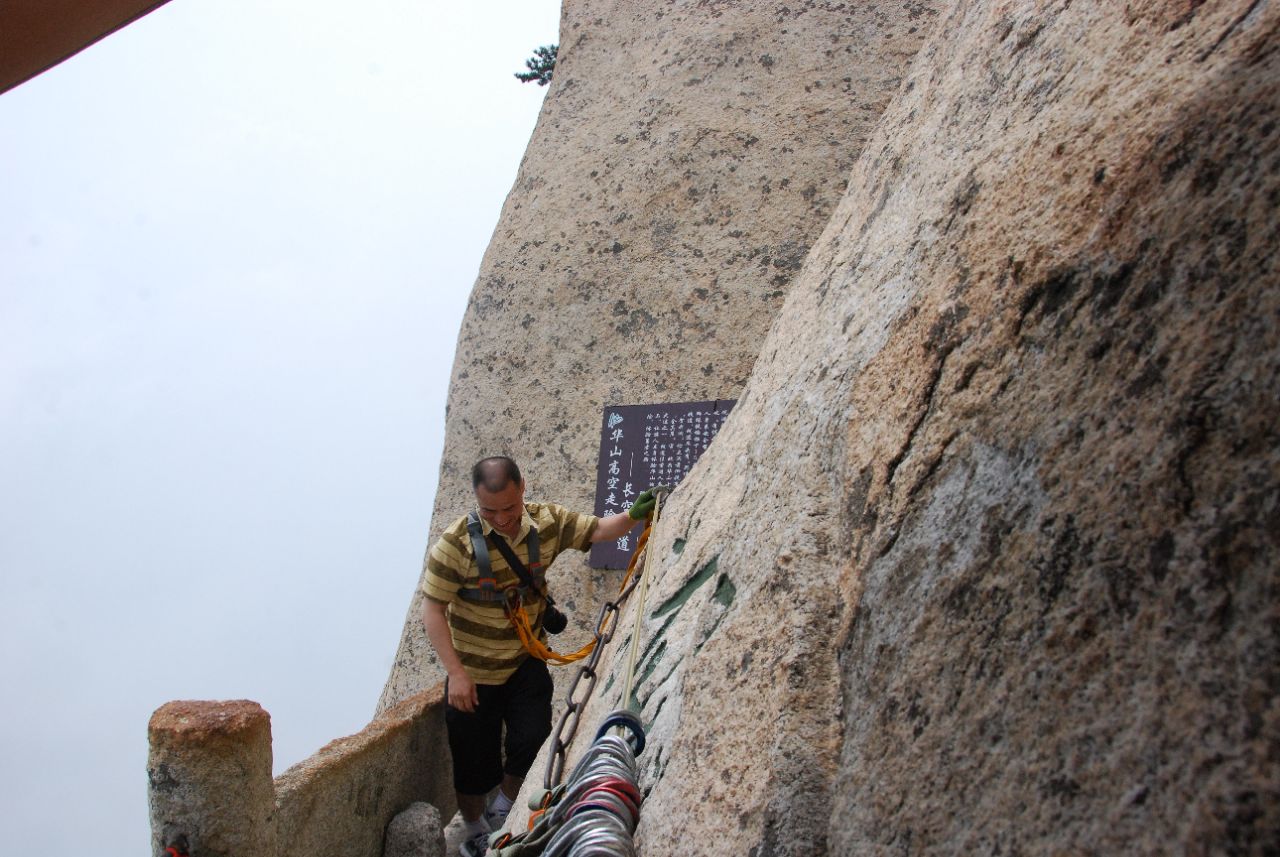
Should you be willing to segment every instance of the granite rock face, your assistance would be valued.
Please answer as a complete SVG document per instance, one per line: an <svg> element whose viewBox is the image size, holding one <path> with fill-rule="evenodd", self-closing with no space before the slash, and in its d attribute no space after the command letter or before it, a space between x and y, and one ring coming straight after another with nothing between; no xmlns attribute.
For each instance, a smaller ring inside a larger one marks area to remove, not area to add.
<svg viewBox="0 0 1280 857"><path fill-rule="evenodd" d="M185 853L221 857L251 854L275 855L270 717L257 703L247 700L211 702L173 701L158 708L149 720L148 793L151 828L151 854L160 855L172 846Z"/></svg>
<svg viewBox="0 0 1280 857"><path fill-rule="evenodd" d="M892 276L864 272L857 261L894 248L915 259L901 309L858 316L849 323L850 345L887 323L892 337L858 367L845 402L853 416L842 445L843 528L851 534L844 574L857 608L842 627L843 745L834 790L831 852L1139 853L1260 854L1280 851L1280 403L1280 7L1248 1L1211 3L1046 4L1043 10L965 2L949 14L865 156L851 195L846 239L811 259L816 269L858 278L845 297L865 306L897 290Z"/></svg>
<svg viewBox="0 0 1280 857"><path fill-rule="evenodd" d="M694 836L705 854L1271 854L1280 849L1280 403L1280 8L1267 3L992 4L971 0L947 10L851 174L849 191L800 271L734 414L672 501L656 538L656 585L646 609L636 696L651 727L645 781L650 793L638 834L642 853L674 853ZM620 702L622 648L603 684L615 688L587 711L589 723Z"/></svg>
<svg viewBox="0 0 1280 857"><path fill-rule="evenodd" d="M730 420L666 508L653 540L653 586L643 610L633 696L648 727L640 853L751 854L1275 854L1280 847L1280 7L1270 2L993 3L965 0L945 6L868 141L857 123L832 125L861 155L818 189L848 186L777 306L757 280L664 257L653 218L609 219L610 185L578 170L573 191L538 184L545 170L583 157L565 135L591 127L581 110L635 116L645 97L577 99L596 73L655 62L705 86L720 72L736 79L681 110L724 111L746 66L708 61L717 26L742 10L720 2L663 8L702 18L642 44L632 28L592 26L591 4L569 4L562 41L567 58L490 252L460 344L436 528L465 505L465 466L481 452L540 449L528 466L542 496L541 468L586 490L599 405L634 398L626 384L653 383L700 342L729 349L689 398L734 396L727 365L755 366ZM748 246L779 246L747 228L774 229L790 216L768 196L719 182ZM733 330L678 326L716 302L772 316L758 359ZM707 187L678 158L699 147L657 129L646 187ZM625 702L628 634L622 632L584 723ZM604 260L585 281L522 248L539 223L556 254ZM660 300L635 315L643 295L683 271L707 290L706 303ZM510 393L515 377L550 403L549 444ZM547 384L593 353L605 379L590 387ZM603 288L620 305L613 337L592 328ZM545 332L531 306L557 317L558 346L544 352ZM908 14L914 6L850 4L866 16ZM786 45L791 18L752 38ZM662 361L646 357L656 333L666 346ZM549 229L550 206L575 199ZM536 282L514 275L546 262Z"/></svg>
<svg viewBox="0 0 1280 857"><path fill-rule="evenodd" d="M844 191L850 169L935 16L936 1L891 4L769 3L636 3L619 0L567 0L563 11L558 65L532 140L481 267L460 334L450 390L439 488L428 541L471 507L470 466L484 455L511 454L524 467L530 498L592 510L600 416L605 405L737 398L793 277ZM567 652L583 642L600 600L616 591L618 573L595 574L573 553L550 572L557 599L578 625L556 641ZM443 677L420 625L420 602L415 594L380 711Z"/></svg>
<svg viewBox="0 0 1280 857"><path fill-rule="evenodd" d="M253 701L170 701L155 711L149 723L148 789L153 857L166 857L168 848L195 857L401 857L441 853L440 811L452 814L456 808L445 732L443 684L403 700L355 734L336 739L273 780L270 716Z"/></svg>

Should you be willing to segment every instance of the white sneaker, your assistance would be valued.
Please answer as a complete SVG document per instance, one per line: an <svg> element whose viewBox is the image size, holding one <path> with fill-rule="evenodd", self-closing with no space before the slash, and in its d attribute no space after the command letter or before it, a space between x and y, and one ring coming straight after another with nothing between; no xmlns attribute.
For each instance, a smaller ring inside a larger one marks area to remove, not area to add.
<svg viewBox="0 0 1280 857"><path fill-rule="evenodd" d="M494 808L493 801L486 806L483 816L492 831L498 831L504 826L511 808L510 806L503 810L498 810Z"/></svg>
<svg viewBox="0 0 1280 857"><path fill-rule="evenodd" d="M461 844L459 849L462 857L482 857L489 852L489 840L492 832L484 831L476 833L467 839Z"/></svg>

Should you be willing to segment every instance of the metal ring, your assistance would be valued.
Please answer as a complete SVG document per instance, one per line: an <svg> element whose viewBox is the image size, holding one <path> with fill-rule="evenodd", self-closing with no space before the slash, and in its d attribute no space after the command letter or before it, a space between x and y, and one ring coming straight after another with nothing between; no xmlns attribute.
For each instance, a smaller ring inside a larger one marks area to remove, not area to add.
<svg viewBox="0 0 1280 857"><path fill-rule="evenodd" d="M634 754L638 756L642 754L646 744L646 738L642 723L637 715L627 709L618 709L608 715L596 735L597 740L602 737L610 728L619 727L624 727L630 731L632 738L632 746Z"/></svg>

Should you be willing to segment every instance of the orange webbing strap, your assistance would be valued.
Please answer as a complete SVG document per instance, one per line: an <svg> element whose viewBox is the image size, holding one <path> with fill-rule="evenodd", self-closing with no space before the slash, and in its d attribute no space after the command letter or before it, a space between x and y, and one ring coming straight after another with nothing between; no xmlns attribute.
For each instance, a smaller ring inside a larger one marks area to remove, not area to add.
<svg viewBox="0 0 1280 857"><path fill-rule="evenodd" d="M518 603L506 607L507 617L516 630L523 646L531 655L552 665L566 665L582 659L590 655L601 638L610 635L617 622L618 610L612 610L602 620L602 624L609 626L596 628L594 637L577 652L569 654L559 654L550 649L547 645L537 638L531 626L528 615L522 605ZM637 562L645 550L652 526L652 517L647 522L630 560L618 592L625 592L628 584L637 566Z"/></svg>

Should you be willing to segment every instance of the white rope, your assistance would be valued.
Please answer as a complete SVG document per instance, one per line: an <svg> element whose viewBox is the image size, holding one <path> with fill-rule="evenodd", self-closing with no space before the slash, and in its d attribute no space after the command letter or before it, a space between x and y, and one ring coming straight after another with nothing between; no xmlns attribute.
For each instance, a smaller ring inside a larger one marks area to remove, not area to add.
<svg viewBox="0 0 1280 857"><path fill-rule="evenodd" d="M650 563L652 555L653 533L652 531L645 550L644 565L635 610L635 614L622 700L622 707L631 708L634 677L642 625L650 576ZM664 493L656 493L652 524L655 531L659 520Z"/></svg>

